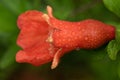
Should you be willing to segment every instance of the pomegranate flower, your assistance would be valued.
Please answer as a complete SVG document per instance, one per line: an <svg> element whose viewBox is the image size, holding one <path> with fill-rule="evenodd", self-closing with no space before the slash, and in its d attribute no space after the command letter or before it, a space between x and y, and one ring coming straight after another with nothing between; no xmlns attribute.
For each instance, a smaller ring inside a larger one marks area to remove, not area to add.
<svg viewBox="0 0 120 80"><path fill-rule="evenodd" d="M100 46L109 41L113 39L114 39L115 33L115 28L112 26L107 25L99 21L95 20L87 20L79 22L74 22L62 21L57 19L53 17L52 13L52 9L49 5L47 8L48 14L43 13L35 10L28 11L22 14L18 17L18 19L17 23L20 30L20 33L17 40L17 44L23 49L19 51L18 52L16 55L16 61L20 63L28 63L38 66L49 62L52 61L51 69L52 67L52 69L56 68L59 62L60 58L61 57L66 53L77 48L91 49L100 47Z"/></svg>
<svg viewBox="0 0 120 80"><path fill-rule="evenodd" d="M18 19L17 23L20 30L20 33L17 40L17 44L21 47L22 47L23 50L18 51L18 53L16 55L16 61L22 63L24 62L34 64L32 65L38 66L49 62L53 60L53 62L51 68L54 69L57 65L59 61L59 58L66 52L70 50L72 50L67 48L61 50L61 48L54 47L53 45L47 42L47 41L49 34L49 25L45 20L43 17L44 14L41 12L33 10L29 11L28 11L22 14L18 17Z"/></svg>

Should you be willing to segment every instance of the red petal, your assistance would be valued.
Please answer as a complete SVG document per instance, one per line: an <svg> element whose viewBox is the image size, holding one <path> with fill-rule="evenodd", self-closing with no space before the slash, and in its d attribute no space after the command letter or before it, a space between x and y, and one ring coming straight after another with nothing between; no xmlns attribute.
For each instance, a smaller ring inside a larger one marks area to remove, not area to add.
<svg viewBox="0 0 120 80"><path fill-rule="evenodd" d="M22 50L24 51L19 51L16 56L16 61L22 63L24 62L33 64L33 65L37 66L51 61L54 55L53 53L49 53L49 46L50 48L49 44L45 43L43 44L36 44L35 46L28 49Z"/></svg>
<svg viewBox="0 0 120 80"><path fill-rule="evenodd" d="M30 63L34 65L38 65L48 62L52 60L52 55L53 57L54 51L53 54L50 54L49 48L50 48L49 44L46 41L48 34L48 25L44 19L42 17L43 13L36 11L28 11L24 13L19 16L18 21L18 25L20 29L21 29L20 34L17 41L17 44L23 48L24 49L23 51L19 51L16 56L16 61L19 62L26 62Z"/></svg>
<svg viewBox="0 0 120 80"><path fill-rule="evenodd" d="M16 55L16 61L20 63L28 63L32 64L36 66L40 66L41 65L49 62L53 60L52 66L51 67L52 69L56 68L58 64L60 59L66 52L71 51L71 49L64 49L59 52L59 49L57 48L52 48L54 49L53 53L50 53L50 45L46 43L45 44L37 45L31 48L23 50L20 50ZM54 56L54 60L53 58Z"/></svg>
<svg viewBox="0 0 120 80"><path fill-rule="evenodd" d="M40 12L36 11L27 11L27 12L22 14L22 15L19 16L18 21L18 25L21 29L21 31L17 41L17 44L23 48L27 48L32 46L36 43L42 43L45 39L48 33L48 24L43 20L42 15L44 15Z"/></svg>
<svg viewBox="0 0 120 80"><path fill-rule="evenodd" d="M29 10L31 11L27 11L19 16L17 22L18 27L21 29L23 27L28 27L29 29L29 25L33 22L35 22L40 23L38 22L42 23L41 22L45 23L44 19L42 17L43 13L35 10Z"/></svg>
<svg viewBox="0 0 120 80"><path fill-rule="evenodd" d="M41 43L46 40L47 36L47 31L48 33L47 29L45 32L42 32L41 30L42 26L41 28L38 24L38 27L37 25L35 26L29 26L29 28L26 27L22 28L17 40L17 44L23 48L28 48L36 44L37 43ZM44 31L46 29L42 30Z"/></svg>

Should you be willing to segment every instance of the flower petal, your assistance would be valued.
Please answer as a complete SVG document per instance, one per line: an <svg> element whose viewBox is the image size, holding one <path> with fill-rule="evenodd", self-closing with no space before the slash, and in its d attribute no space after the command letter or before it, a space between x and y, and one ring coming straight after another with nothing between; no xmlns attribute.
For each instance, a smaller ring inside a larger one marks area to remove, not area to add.
<svg viewBox="0 0 120 80"><path fill-rule="evenodd" d="M40 65L51 61L54 55L52 52L50 55L49 51L50 53L49 48L50 47L49 44L45 43L43 44L37 44L33 47L23 50L21 50L17 53L16 57L16 61L21 63L25 62L23 63L27 62L25 63L30 63L36 66L39 66Z"/></svg>
<svg viewBox="0 0 120 80"><path fill-rule="evenodd" d="M23 48L27 48L32 46L36 44L34 43L43 43L41 42L45 41L45 39L48 34L48 26L49 26L46 21L42 18L43 13L36 11L28 11L24 13L19 16L18 21L18 25L20 29L21 29L20 34L18 37L17 42L17 44Z"/></svg>
<svg viewBox="0 0 120 80"><path fill-rule="evenodd" d="M20 29L24 27L28 27L29 29L29 25L33 22L35 22L39 23L40 22L41 24L41 21L44 25L45 22L43 18L42 17L43 13L35 10L31 10L27 11L19 16L17 22L17 24Z"/></svg>
<svg viewBox="0 0 120 80"><path fill-rule="evenodd" d="M59 62L61 57L67 52L73 50L71 49L66 49L68 48L62 49L55 48L50 46L50 44L46 43L42 43L44 44L37 44L34 46L30 48L23 50L18 51L18 53L16 55L16 61L20 63L28 63L32 64L36 66L40 66L41 65L49 62L53 60L52 66L51 67L52 69L56 68Z"/></svg>

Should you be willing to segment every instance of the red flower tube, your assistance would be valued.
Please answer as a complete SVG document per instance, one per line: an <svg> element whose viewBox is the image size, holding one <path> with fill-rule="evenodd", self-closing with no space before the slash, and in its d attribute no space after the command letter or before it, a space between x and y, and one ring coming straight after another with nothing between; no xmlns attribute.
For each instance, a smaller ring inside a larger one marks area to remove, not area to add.
<svg viewBox="0 0 120 80"><path fill-rule="evenodd" d="M52 13L52 9L49 5L47 8L48 14L45 14L41 12L33 10L25 12L18 17L18 19L17 23L20 30L20 33L17 40L17 44L23 49L19 51L18 52L16 55L16 61L20 63L28 63L32 64L36 66L40 66L41 65L49 62L52 61L52 65L51 68L54 69L58 65L60 57L61 57L66 53L77 48L92 49L97 48L101 46L105 43L115 38L115 29L113 26L107 25L99 21L90 19L79 22L72 22L59 20L53 17Z"/></svg>

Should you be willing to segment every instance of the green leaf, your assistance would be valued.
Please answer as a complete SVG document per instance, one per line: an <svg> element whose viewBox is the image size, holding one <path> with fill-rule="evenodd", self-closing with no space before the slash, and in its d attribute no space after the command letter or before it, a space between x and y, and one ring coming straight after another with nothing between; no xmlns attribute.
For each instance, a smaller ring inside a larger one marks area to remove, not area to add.
<svg viewBox="0 0 120 80"><path fill-rule="evenodd" d="M120 0L103 0L104 3L109 10L113 12L120 17Z"/></svg>
<svg viewBox="0 0 120 80"><path fill-rule="evenodd" d="M116 60L117 52L118 54L119 48L120 47L117 43L116 40L111 40L113 41L110 41L108 45L107 50L109 56L112 60Z"/></svg>
<svg viewBox="0 0 120 80"><path fill-rule="evenodd" d="M107 47L107 51L109 56L112 60L116 60L117 54L120 50L120 29L117 29L116 32L116 36L115 40L110 41Z"/></svg>

